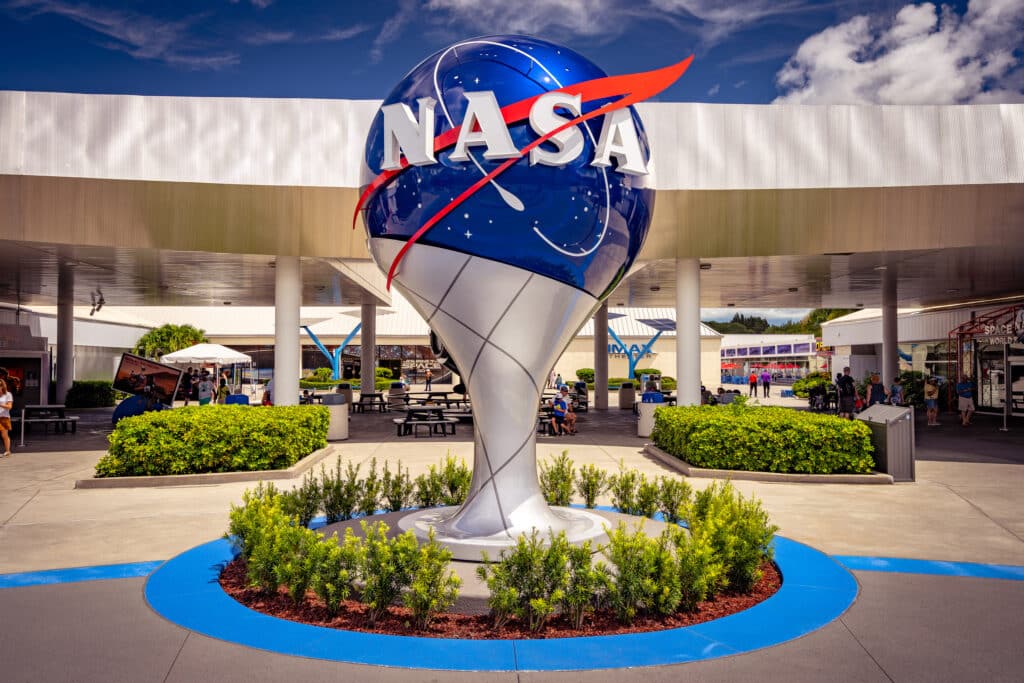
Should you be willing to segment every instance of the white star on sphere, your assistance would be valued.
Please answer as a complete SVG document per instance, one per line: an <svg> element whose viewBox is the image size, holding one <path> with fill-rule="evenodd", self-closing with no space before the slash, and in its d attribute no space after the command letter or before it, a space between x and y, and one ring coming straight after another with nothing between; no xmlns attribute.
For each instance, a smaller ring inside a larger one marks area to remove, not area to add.
<svg viewBox="0 0 1024 683"><path fill-rule="evenodd" d="M467 239L471 238L472 234L468 229L464 234Z"/></svg>

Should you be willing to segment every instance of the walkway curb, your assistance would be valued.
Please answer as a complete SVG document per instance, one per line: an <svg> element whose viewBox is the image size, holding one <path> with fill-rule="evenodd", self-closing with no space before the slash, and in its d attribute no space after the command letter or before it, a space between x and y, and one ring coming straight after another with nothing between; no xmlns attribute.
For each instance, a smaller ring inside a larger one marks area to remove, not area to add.
<svg viewBox="0 0 1024 683"><path fill-rule="evenodd" d="M651 456L660 461L667 466L689 477L739 480L782 483L869 484L894 484L892 475L877 472L870 474L805 474L712 469L698 468L664 451L653 444L647 444L643 450L644 454Z"/></svg>
<svg viewBox="0 0 1024 683"><path fill-rule="evenodd" d="M263 481L292 479L302 474L334 452L334 445L330 443L327 447L313 452L288 469L175 475L116 477L105 477L76 480L75 489L147 488L152 487L190 486L252 481Z"/></svg>

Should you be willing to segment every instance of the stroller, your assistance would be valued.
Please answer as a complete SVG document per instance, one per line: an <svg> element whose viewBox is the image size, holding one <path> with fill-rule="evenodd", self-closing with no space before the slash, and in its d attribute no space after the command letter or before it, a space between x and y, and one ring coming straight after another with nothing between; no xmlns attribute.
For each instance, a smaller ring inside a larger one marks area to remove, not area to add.
<svg viewBox="0 0 1024 683"><path fill-rule="evenodd" d="M827 388L821 385L813 386L809 391L808 398L809 410L817 412L822 412L826 410L827 404L826 398L827 394Z"/></svg>

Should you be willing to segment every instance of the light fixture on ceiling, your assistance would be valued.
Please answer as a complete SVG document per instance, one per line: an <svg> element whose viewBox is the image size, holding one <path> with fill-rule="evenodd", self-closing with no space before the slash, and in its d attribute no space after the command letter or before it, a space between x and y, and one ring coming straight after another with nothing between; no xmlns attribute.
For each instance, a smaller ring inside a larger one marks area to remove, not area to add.
<svg viewBox="0 0 1024 683"><path fill-rule="evenodd" d="M703 270L709 270L712 268L712 264L708 263L701 263L700 265L700 269Z"/></svg>
<svg viewBox="0 0 1024 683"><path fill-rule="evenodd" d="M624 302L620 302L615 305L619 307L624 307Z"/></svg>
<svg viewBox="0 0 1024 683"><path fill-rule="evenodd" d="M232 302L230 301L223 301L222 304L226 306L231 305L232 305Z"/></svg>
<svg viewBox="0 0 1024 683"><path fill-rule="evenodd" d="M649 288L651 292L657 292L661 290L660 286L656 285L654 285Z"/></svg>
<svg viewBox="0 0 1024 683"><path fill-rule="evenodd" d="M790 293L794 293L799 291L799 288L797 287L789 287L788 290Z"/></svg>
<svg viewBox="0 0 1024 683"><path fill-rule="evenodd" d="M885 265L880 265L875 267L874 268L875 271L883 271L887 270L887 266Z"/></svg>
<svg viewBox="0 0 1024 683"><path fill-rule="evenodd" d="M735 303L727 303L727 307L735 307Z"/></svg>
<svg viewBox="0 0 1024 683"><path fill-rule="evenodd" d="M863 307L865 305L862 303L856 303L855 306L859 308Z"/></svg>

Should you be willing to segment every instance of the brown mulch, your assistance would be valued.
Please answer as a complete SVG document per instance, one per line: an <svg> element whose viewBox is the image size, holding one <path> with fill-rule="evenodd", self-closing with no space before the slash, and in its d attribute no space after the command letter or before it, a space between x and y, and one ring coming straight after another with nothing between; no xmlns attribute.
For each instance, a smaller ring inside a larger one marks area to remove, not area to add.
<svg viewBox="0 0 1024 683"><path fill-rule="evenodd" d="M498 639L561 638L646 632L690 626L721 618L750 608L773 595L781 585L781 576L773 563L765 563L761 568L763 577L750 594L722 593L714 599L700 603L696 611L689 613L679 613L666 617L640 617L631 626L621 625L610 611L591 614L582 629L576 629L564 618L558 617L551 619L543 633L533 634L515 618L500 630L493 629L491 616L450 613L439 614L424 632L412 624L411 610L393 605L386 616L370 627L366 615L366 606L356 601L345 601L337 616L330 616L323 603L310 592L303 603L296 605L282 588L276 593L268 593L247 585L244 561L238 557L225 567L220 577L220 584L227 594L251 609L274 617L322 627L385 634L441 638L476 639Z"/></svg>

